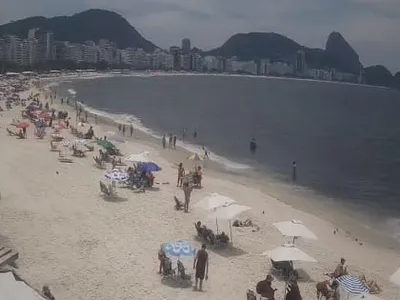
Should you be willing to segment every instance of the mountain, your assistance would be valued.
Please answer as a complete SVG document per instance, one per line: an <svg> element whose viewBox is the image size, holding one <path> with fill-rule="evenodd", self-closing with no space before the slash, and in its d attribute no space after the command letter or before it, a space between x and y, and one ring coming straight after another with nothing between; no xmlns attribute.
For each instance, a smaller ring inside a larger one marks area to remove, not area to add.
<svg viewBox="0 0 400 300"><path fill-rule="evenodd" d="M357 74L360 72L361 64L359 60L359 56L356 52L344 38L340 33L336 32L332 32L329 36L326 43L325 51L327 55L333 59L336 63L339 69L350 73Z"/></svg>
<svg viewBox="0 0 400 300"><path fill-rule="evenodd" d="M50 18L40 17L31 17L13 22L0 26L0 36L4 34L16 35L23 38L27 37L29 29L34 28L38 28L44 31L52 31L54 34L54 39L58 41L67 41L79 43L83 43L86 41L91 40L96 42L100 39L106 39L116 43L119 48L126 48L128 47L141 48L148 52L154 51L157 47L152 43L144 38L129 22L117 13L105 10L95 9L91 9L69 16L62 16Z"/></svg>
<svg viewBox="0 0 400 300"><path fill-rule="evenodd" d="M282 35L274 33L269 33L254 32L245 34L243 33L236 34L231 37L220 47L212 50L206 53L208 55L221 56L229 58L235 56L240 60L252 60L258 58L264 58L277 59L284 58L290 55L294 55L296 51L300 50L301 46L292 40Z"/></svg>
<svg viewBox="0 0 400 300"><path fill-rule="evenodd" d="M267 33L253 32L251 33L244 33L236 34L229 38L222 46L204 53L207 55L213 55L227 57L237 56L239 60L247 60L267 58L273 60L285 60L290 62L294 61L296 52L301 49L305 52L306 60L309 67L316 68L334 68L340 71L358 74L362 66L359 60L359 56L340 33L334 32L329 35L326 45L326 49L314 49L302 46L288 37L274 33Z"/></svg>

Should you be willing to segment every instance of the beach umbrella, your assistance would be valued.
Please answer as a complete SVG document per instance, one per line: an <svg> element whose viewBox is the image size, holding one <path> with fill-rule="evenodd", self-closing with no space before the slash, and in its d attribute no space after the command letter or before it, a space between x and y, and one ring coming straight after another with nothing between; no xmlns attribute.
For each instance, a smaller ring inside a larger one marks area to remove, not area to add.
<svg viewBox="0 0 400 300"><path fill-rule="evenodd" d="M215 210L211 213L209 217L210 219L214 219L216 218L222 220L226 220L230 221L238 215L243 212L251 209L251 207L241 205L233 204L229 204L231 205L226 205L215 208Z"/></svg>
<svg viewBox="0 0 400 300"><path fill-rule="evenodd" d="M229 226L231 242L232 242L233 237L232 235L232 231L231 220L241 213L245 211L250 210L251 208L247 206L238 205L234 204L231 204L227 205L221 206L214 208L213 212L208 216L208 219L216 220L217 232L218 234L218 220L224 220L229 221Z"/></svg>
<svg viewBox="0 0 400 300"><path fill-rule="evenodd" d="M106 178L111 180L114 181L126 181L129 177L128 173L126 172L124 172L118 169L114 169L110 171L107 171L105 174L105 176Z"/></svg>
<svg viewBox="0 0 400 300"><path fill-rule="evenodd" d="M390 277L390 281L395 284L399 286L400 286L400 268Z"/></svg>
<svg viewBox="0 0 400 300"><path fill-rule="evenodd" d="M122 143L126 142L125 141L125 140L122 136L115 134L111 135L106 135L107 139L108 140L117 142Z"/></svg>
<svg viewBox="0 0 400 300"><path fill-rule="evenodd" d="M110 149L115 148L114 143L113 145L110 141L104 140L98 140L97 143L97 145L101 146L106 149Z"/></svg>
<svg viewBox="0 0 400 300"><path fill-rule="evenodd" d="M200 156L196 153L191 155L186 159L190 160L195 161L203 161L204 159L204 158Z"/></svg>
<svg viewBox="0 0 400 300"><path fill-rule="evenodd" d="M149 153L148 151L144 151L144 152L137 154L132 154L126 157L125 160L131 162L148 162L150 161L149 157Z"/></svg>
<svg viewBox="0 0 400 300"><path fill-rule="evenodd" d="M267 256L271 259L276 262L285 261L298 261L313 262L317 262L316 260L301 250L297 248L294 244L285 244L272 250L263 252L261 255L263 255Z"/></svg>
<svg viewBox="0 0 400 300"><path fill-rule="evenodd" d="M203 198L193 206L198 207L207 210L212 210L219 207L224 206L230 205L236 201L228 197L221 195L217 193L212 193L212 194Z"/></svg>
<svg viewBox="0 0 400 300"><path fill-rule="evenodd" d="M73 141L73 145L78 146L84 146L88 144L88 141L84 139L76 139Z"/></svg>
<svg viewBox="0 0 400 300"><path fill-rule="evenodd" d="M15 126L18 128L26 128L30 126L30 123L26 122L22 122L18 124Z"/></svg>
<svg viewBox="0 0 400 300"><path fill-rule="evenodd" d="M355 276L349 275L345 275L338 277L336 280L343 289L347 292L353 294L369 294L369 290L367 286L361 281L361 279Z"/></svg>
<svg viewBox="0 0 400 300"><path fill-rule="evenodd" d="M162 168L155 163L153 162L146 162L142 164L141 164L139 168L141 172L154 172L162 170L160 169Z"/></svg>
<svg viewBox="0 0 400 300"><path fill-rule="evenodd" d="M195 254L196 249L192 247L189 242L182 240L177 240L179 241L175 241L164 244L163 248L164 252L168 255L179 257L183 257L184 256L189 257L193 257Z"/></svg>
<svg viewBox="0 0 400 300"><path fill-rule="evenodd" d="M312 239L316 240L317 238L315 234L304 225L301 221L297 220L290 220L292 221L288 221L273 223L273 224L283 235L289 237L293 237L293 243L295 239L297 237L303 237L308 239Z"/></svg>

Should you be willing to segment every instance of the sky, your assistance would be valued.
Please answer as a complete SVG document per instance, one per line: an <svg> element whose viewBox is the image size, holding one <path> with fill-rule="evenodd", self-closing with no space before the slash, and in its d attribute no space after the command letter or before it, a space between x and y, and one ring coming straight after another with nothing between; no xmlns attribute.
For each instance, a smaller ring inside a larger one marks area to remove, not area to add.
<svg viewBox="0 0 400 300"><path fill-rule="evenodd" d="M91 8L109 9L121 14L145 37L160 47L165 48L174 45L179 45L182 38L187 37L191 39L193 46L206 50L220 46L233 34L248 32L275 32L285 35L306 46L324 48L329 32L339 31L360 55L360 59L364 66L382 64L393 72L400 71L400 0L234 0L73 0L11 0L0 0L0 24L26 17L39 15L48 17L73 14Z"/></svg>

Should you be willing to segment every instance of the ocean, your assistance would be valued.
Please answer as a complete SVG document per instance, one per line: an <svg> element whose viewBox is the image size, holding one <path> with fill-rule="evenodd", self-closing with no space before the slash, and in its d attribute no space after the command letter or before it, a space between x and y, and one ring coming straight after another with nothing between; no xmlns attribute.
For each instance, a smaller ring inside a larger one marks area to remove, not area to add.
<svg viewBox="0 0 400 300"><path fill-rule="evenodd" d="M400 92L389 89L352 85L299 80L233 76L153 76L143 75L121 77L103 78L66 82L57 87L57 92L64 97L73 97L97 113L125 122L134 124L135 130L141 129L159 139L162 134L174 133L182 140L182 130L186 127L187 135L179 144L191 151L200 153L203 146L210 152L210 159L218 162L229 173L249 174L291 186L292 161L297 162L297 175L296 188L314 192L320 195L319 199L327 199L336 206L351 207L350 214L362 218L368 229L372 226L400 240L400 140ZM252 138L256 139L258 148L254 154L249 151L249 143ZM195 130L198 137L192 136Z"/></svg>

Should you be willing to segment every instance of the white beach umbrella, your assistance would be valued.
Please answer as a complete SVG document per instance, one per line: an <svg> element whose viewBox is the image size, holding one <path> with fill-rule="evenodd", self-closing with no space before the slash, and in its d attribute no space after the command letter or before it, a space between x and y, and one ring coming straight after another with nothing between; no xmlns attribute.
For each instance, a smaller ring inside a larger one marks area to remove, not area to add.
<svg viewBox="0 0 400 300"><path fill-rule="evenodd" d="M125 161L134 162L150 162L149 156L150 152L146 151L143 152L138 154L132 154L130 155L125 158Z"/></svg>
<svg viewBox="0 0 400 300"><path fill-rule="evenodd" d="M105 133L105 137L106 136L108 140L122 143L125 142L125 139L121 136L117 134L118 133L111 131L109 131Z"/></svg>
<svg viewBox="0 0 400 300"><path fill-rule="evenodd" d="M212 193L212 194L203 198L198 202L194 205L194 207L198 207L207 210L212 210L219 207L224 206L226 206L235 203L236 201L228 197L221 195L217 193Z"/></svg>
<svg viewBox="0 0 400 300"><path fill-rule="evenodd" d="M390 281L395 284L399 286L400 286L400 268L390 277Z"/></svg>
<svg viewBox="0 0 400 300"><path fill-rule="evenodd" d="M229 221L236 217L238 215L243 212L251 209L251 207L241 205L231 204L229 205L217 207L209 216L209 219L213 219L215 218L223 220L227 220Z"/></svg>
<svg viewBox="0 0 400 300"><path fill-rule="evenodd" d="M290 221L286 221L274 223L273 224L284 236L296 238L297 237L302 237L304 238L317 240L317 236L300 221L298 220L292 220Z"/></svg>
<svg viewBox="0 0 400 300"><path fill-rule="evenodd" d="M317 262L316 260L301 250L297 248L294 244L285 244L281 246L269 251L265 251L265 252L261 254L267 256L271 259L276 262L285 261L298 261L313 262Z"/></svg>
<svg viewBox="0 0 400 300"><path fill-rule="evenodd" d="M0 296L0 300L44 300L44 298L37 292L23 281L17 280L11 271L7 272L0 272L0 289L1 291Z"/></svg>

